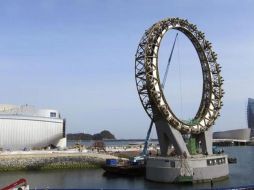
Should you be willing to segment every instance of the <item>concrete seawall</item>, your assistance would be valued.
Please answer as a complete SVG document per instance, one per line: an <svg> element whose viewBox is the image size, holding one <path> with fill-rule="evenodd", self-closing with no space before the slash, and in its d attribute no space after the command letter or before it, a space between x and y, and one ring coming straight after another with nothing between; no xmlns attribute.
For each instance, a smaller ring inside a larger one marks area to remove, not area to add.
<svg viewBox="0 0 254 190"><path fill-rule="evenodd" d="M106 158L118 158L113 156L105 154L91 153L67 153L51 152L53 153L37 154L3 154L5 155L0 154L0 172L8 171L23 170L41 170L50 169L71 168L94 168L99 167L105 163Z"/></svg>

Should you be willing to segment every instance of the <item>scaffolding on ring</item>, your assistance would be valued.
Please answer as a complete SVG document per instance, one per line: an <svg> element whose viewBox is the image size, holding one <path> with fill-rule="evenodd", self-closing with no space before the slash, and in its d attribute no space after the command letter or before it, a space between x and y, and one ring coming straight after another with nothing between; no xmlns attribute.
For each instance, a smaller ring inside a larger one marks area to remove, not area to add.
<svg viewBox="0 0 254 190"><path fill-rule="evenodd" d="M193 153L187 148L183 138L183 134L189 134L195 141L201 143L202 155L212 155L212 136L211 127L219 115L219 112L223 104L221 100L224 94L222 87L223 83L223 79L220 74L221 68L217 61L217 55L212 49L211 43L205 39L204 33L198 30L196 26L183 19L177 18L168 18L156 23L145 32L140 41L135 57L135 75L137 90L142 104L147 114L155 124L161 151L161 156L167 156L168 149L170 145L173 145L178 156L190 157ZM188 122L180 119L176 116L168 104L163 92L163 88L161 84L158 66L158 54L161 41L166 32L172 29L175 29L185 34L192 43L195 48L199 58L202 70L203 78L203 86L201 103L195 117Z"/></svg>
<svg viewBox="0 0 254 190"><path fill-rule="evenodd" d="M221 76L220 77L221 68L217 61L217 54L212 50L211 43L205 39L204 33L198 30L195 25L188 23L188 21L177 18L171 18L169 19L163 20L157 23L147 30L143 36L138 46L135 62L135 74L138 93L142 104L149 117L152 119L156 119L153 114L152 107L156 106L156 107L172 126L184 133L193 133L197 134L204 131L214 124L214 122L218 116L222 103L221 99L223 96L224 92L222 88L223 80ZM175 29L182 32L190 39L198 54L203 72L203 91L201 103L198 111L194 119L197 122L185 123L176 117L167 103L161 86L158 69L158 54L160 43L165 33L171 29Z"/></svg>

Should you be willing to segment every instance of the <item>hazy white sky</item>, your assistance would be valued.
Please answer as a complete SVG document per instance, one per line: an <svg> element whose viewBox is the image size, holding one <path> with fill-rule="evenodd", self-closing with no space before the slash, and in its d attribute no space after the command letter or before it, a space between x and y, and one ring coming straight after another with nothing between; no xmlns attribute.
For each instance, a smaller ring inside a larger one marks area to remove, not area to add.
<svg viewBox="0 0 254 190"><path fill-rule="evenodd" d="M154 23L167 17L178 17L187 19L192 23L196 24L201 31L205 32L207 39L212 42L213 48L218 55L218 61L222 67L222 74L225 80L224 90L225 88L224 106L219 119L216 123L214 130L223 130L247 127L246 116L247 97L254 97L254 28L253 24L254 16L254 1L248 0L181 1L143 0L109 0L105 1L87 0L46 0L42 1L26 0L3 1L0 4L0 74L1 88L0 103L4 103L21 105L26 104L34 105L40 108L51 108L58 109L67 120L67 132L82 132L95 133L105 129L112 131L119 138L144 138L149 124L149 119L142 107L137 94L134 75L134 57L138 43L144 31ZM202 83L201 78L200 68L195 51L183 35L179 35L178 42L174 54L165 91L169 102L178 115L186 119L196 112L199 104ZM175 32L175 30L165 36L160 53L160 69L163 74L163 63L167 61ZM154 131L152 137L156 137Z"/></svg>

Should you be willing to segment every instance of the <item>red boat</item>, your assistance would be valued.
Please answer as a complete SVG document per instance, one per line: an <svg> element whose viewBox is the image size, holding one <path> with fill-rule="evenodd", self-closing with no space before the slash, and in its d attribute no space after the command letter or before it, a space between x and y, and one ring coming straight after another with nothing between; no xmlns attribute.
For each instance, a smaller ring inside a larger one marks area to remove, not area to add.
<svg viewBox="0 0 254 190"><path fill-rule="evenodd" d="M14 189L21 190L29 190L29 185L27 185L27 183L26 179L22 178L18 180L5 187L1 188L0 190L10 190Z"/></svg>

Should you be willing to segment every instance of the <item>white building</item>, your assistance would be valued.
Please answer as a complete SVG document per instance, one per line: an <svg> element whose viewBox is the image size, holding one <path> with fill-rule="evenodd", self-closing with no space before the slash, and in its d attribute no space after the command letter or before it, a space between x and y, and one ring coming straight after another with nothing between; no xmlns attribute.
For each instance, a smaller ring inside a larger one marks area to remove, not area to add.
<svg viewBox="0 0 254 190"><path fill-rule="evenodd" d="M56 146L64 147L66 146L65 129L65 120L61 118L59 112L55 110L43 109L36 109L35 107L26 105L22 106L8 105L0 105L0 148L5 149L16 150L20 150L26 148L34 148L45 147L52 144Z"/></svg>

